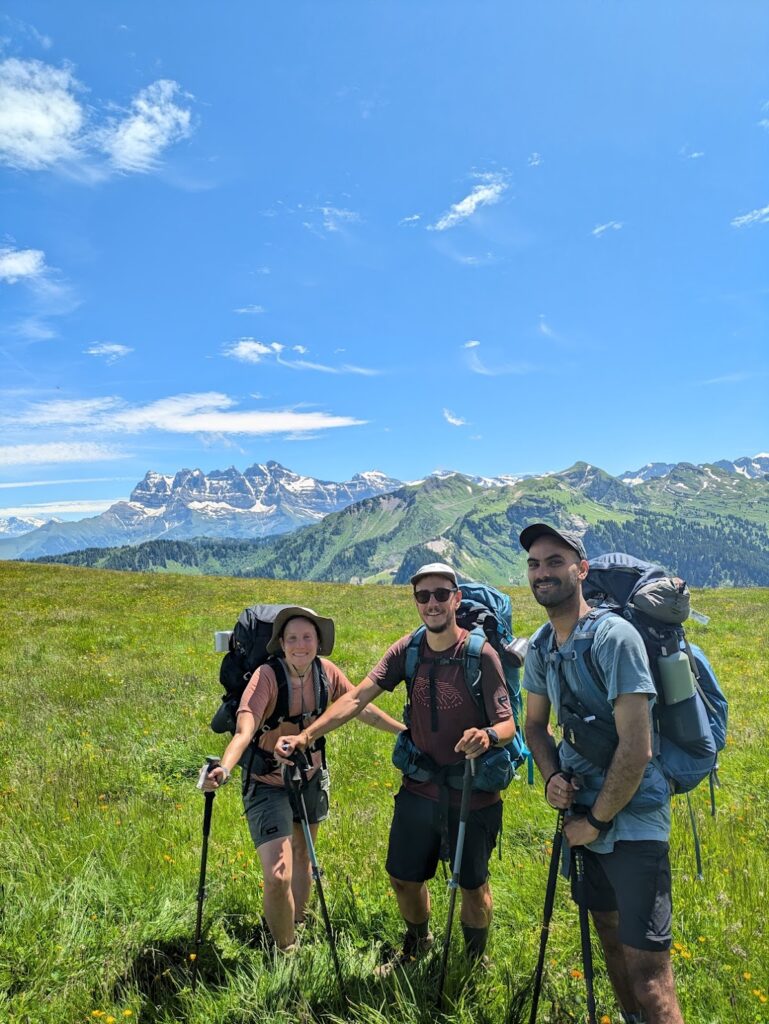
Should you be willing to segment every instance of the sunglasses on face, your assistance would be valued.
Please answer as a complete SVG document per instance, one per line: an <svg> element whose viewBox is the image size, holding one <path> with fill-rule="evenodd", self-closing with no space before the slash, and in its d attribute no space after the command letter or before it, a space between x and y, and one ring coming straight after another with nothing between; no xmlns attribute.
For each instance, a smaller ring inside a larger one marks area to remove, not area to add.
<svg viewBox="0 0 769 1024"><path fill-rule="evenodd" d="M430 600L433 596L437 602L444 603L449 600L450 596L458 590L455 588L438 588L432 591L425 589L414 591L414 597L418 604L426 605Z"/></svg>

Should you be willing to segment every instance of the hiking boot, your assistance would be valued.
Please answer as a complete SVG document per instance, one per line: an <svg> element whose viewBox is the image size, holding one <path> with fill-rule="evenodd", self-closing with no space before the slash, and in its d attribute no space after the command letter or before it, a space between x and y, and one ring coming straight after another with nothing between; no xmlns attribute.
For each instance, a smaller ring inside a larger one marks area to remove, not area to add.
<svg viewBox="0 0 769 1024"><path fill-rule="evenodd" d="M433 934L429 933L423 937L419 937L407 931L404 937L402 950L394 953L374 970L374 976L381 980L390 976L393 972L411 967L428 953L433 944Z"/></svg>

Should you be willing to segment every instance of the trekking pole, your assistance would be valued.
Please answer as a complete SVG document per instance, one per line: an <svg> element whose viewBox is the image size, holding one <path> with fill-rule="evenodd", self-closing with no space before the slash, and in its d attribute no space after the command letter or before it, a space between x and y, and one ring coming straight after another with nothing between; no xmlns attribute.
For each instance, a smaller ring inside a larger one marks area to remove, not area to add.
<svg viewBox="0 0 769 1024"><path fill-rule="evenodd" d="M315 883L341 997L344 1004L348 1002L330 919L321 880L322 873L317 858L311 833L308 815L302 789L302 771L307 771L307 758L302 754L296 751L292 759L294 765L293 770L284 767L284 778L288 783L296 796L299 806L303 831L312 870L312 876ZM300 767L300 759L303 763Z"/></svg>
<svg viewBox="0 0 769 1024"><path fill-rule="evenodd" d="M438 984L437 1006L442 1011L443 999L443 989L447 966L456 897L462 861L465 836L473 781L476 767L474 759L467 758L465 763L456 847L452 872L449 882L449 902L440 973Z"/></svg>
<svg viewBox="0 0 769 1024"><path fill-rule="evenodd" d="M561 808L558 812L556 826L552 846L545 898L538 959L535 973L529 1024L535 1024L542 984L546 949L549 937L549 929L553 911L560 857L563 840L563 828L565 811Z"/></svg>
<svg viewBox="0 0 769 1024"><path fill-rule="evenodd" d="M202 923L203 904L205 899L206 891L205 885L209 836L211 827L212 811L215 791L204 793L205 800L202 833L202 846L199 882L197 896L197 909L192 966L191 986L193 994L196 989L198 969L198 960ZM211 770L220 764L220 758L216 756L206 756L206 762L201 771L197 785L200 789Z"/></svg>
<svg viewBox="0 0 769 1024"><path fill-rule="evenodd" d="M583 966L587 997L588 1019L589 1024L596 1024L596 1008L594 994L594 982L592 952L588 911L586 899L583 850L580 846L574 846L572 852L578 896L581 947Z"/></svg>

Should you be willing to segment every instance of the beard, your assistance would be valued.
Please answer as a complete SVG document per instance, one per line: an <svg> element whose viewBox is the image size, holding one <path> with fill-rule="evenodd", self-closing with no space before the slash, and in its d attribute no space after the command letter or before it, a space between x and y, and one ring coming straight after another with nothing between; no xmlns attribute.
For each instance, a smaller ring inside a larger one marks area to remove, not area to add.
<svg viewBox="0 0 769 1024"><path fill-rule="evenodd" d="M553 578L541 580L532 588L534 598L541 606L549 608L556 607L573 599L579 584L569 580L565 581ZM545 590L540 590L540 584L550 584Z"/></svg>

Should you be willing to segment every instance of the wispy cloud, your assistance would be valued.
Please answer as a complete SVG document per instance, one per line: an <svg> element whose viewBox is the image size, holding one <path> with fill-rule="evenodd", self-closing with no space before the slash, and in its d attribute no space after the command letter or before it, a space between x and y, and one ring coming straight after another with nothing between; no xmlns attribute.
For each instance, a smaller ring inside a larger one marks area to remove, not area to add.
<svg viewBox="0 0 769 1024"><path fill-rule="evenodd" d="M468 340L464 345L464 349L469 349L476 348L480 345L480 341L476 340Z"/></svg>
<svg viewBox="0 0 769 1024"><path fill-rule="evenodd" d="M17 465L37 465L108 461L130 457L125 453L105 444L86 442L58 442L54 443L12 445L0 446L0 465L6 466Z"/></svg>
<svg viewBox="0 0 769 1024"><path fill-rule="evenodd" d="M736 217L730 222L732 227L739 228L761 223L769 223L769 205L764 207Z"/></svg>
<svg viewBox="0 0 769 1024"><path fill-rule="evenodd" d="M418 223L421 219L422 214L421 216L420 212L415 214L404 217L398 222L399 226L406 226L410 225L412 226Z"/></svg>
<svg viewBox="0 0 769 1024"><path fill-rule="evenodd" d="M265 312L265 308L260 305L252 304L237 308L236 307L233 311L238 314L261 314Z"/></svg>
<svg viewBox="0 0 769 1024"><path fill-rule="evenodd" d="M290 433L299 434L359 425L365 422L348 416L337 416L322 411L272 410L238 410L236 400L221 392L174 395L144 404L132 405L116 397L85 400L59 400L37 403L16 414L0 416L0 423L16 426L28 424L45 427L69 426L71 430L105 433L136 434L154 430L175 434L270 435ZM36 450L38 446L16 446Z"/></svg>
<svg viewBox="0 0 769 1024"><path fill-rule="evenodd" d="M123 116L106 115L95 102L85 105L82 98L86 91L69 63L58 67L35 59L25 60L10 58L0 62L0 162L18 169L35 171L60 166L82 181L100 181L111 169L126 172L147 172L157 167L162 151L192 132L191 111L184 103L190 99L176 82L164 79L152 83L138 93Z"/></svg>
<svg viewBox="0 0 769 1024"><path fill-rule="evenodd" d="M135 480L134 476L119 477L109 476L110 477L86 478L75 478L6 482L0 482L0 489L11 489L52 486L85 484L98 483L130 482Z"/></svg>
<svg viewBox="0 0 769 1024"><path fill-rule="evenodd" d="M537 152L533 152L529 157L527 162L529 167L537 167L542 163L542 159L541 155Z"/></svg>
<svg viewBox="0 0 769 1024"><path fill-rule="evenodd" d="M145 173L152 170L157 166L161 153L171 145L189 136L192 130L190 109L179 104L192 98L182 92L178 83L167 79L161 79L151 84L139 92L131 102L130 112L124 117L107 126L100 135L102 147L109 156L114 167L119 170Z"/></svg>
<svg viewBox="0 0 769 1024"><path fill-rule="evenodd" d="M39 517L43 518L70 515L74 515L79 518L91 514L98 514L105 511L112 505L119 501L127 499L123 497L110 499L92 499L51 502L0 508L0 514L3 518L12 517Z"/></svg>
<svg viewBox="0 0 769 1024"><path fill-rule="evenodd" d="M310 360L286 358L281 354L286 350L286 346L278 342L264 343L252 338L243 338L224 349L224 355L247 363L258 364L270 361L277 365L295 370L303 370L334 374L352 374L366 376L379 376L382 371L346 363L339 365L330 365ZM299 355L306 355L308 350L305 346L295 345L291 349Z"/></svg>
<svg viewBox="0 0 769 1024"><path fill-rule="evenodd" d="M428 226L428 230L442 231L452 228L471 217L481 206L497 204L508 186L508 181L504 174L492 174L478 175L482 180L472 190L469 195L451 206L447 212L443 214L435 224Z"/></svg>
<svg viewBox="0 0 769 1024"><path fill-rule="evenodd" d="M687 146L683 146L679 151L679 155L684 159L694 160L699 159L705 156L704 151L693 151Z"/></svg>
<svg viewBox="0 0 769 1024"><path fill-rule="evenodd" d="M528 363L503 363L491 365L481 360L479 351L480 343L469 349L465 344L467 366L473 372L480 375L492 377L510 375L524 375L534 371L536 367Z"/></svg>
<svg viewBox="0 0 769 1024"><path fill-rule="evenodd" d="M545 318L544 314L540 314L537 329L540 334L552 340L558 340L558 335L552 327L548 323Z"/></svg>
<svg viewBox="0 0 769 1024"><path fill-rule="evenodd" d="M695 382L698 386L706 386L739 383L753 379L757 374L746 371L738 371L707 379L700 380Z"/></svg>
<svg viewBox="0 0 769 1024"><path fill-rule="evenodd" d="M46 271L45 260L45 255L43 251L34 249L13 249L9 247L1 247L0 252L0 280L13 285L20 280L38 278Z"/></svg>
<svg viewBox="0 0 769 1024"><path fill-rule="evenodd" d="M609 230L617 231L622 229L624 225L623 222L612 220L611 221L595 226L591 233L595 237L599 237Z"/></svg>
<svg viewBox="0 0 769 1024"><path fill-rule="evenodd" d="M443 417L450 425L458 427L467 425L467 421L456 415L448 409L444 407L443 412Z"/></svg>
<svg viewBox="0 0 769 1024"><path fill-rule="evenodd" d="M112 364L131 353L133 349L127 346L121 344L104 342L102 343L97 343L84 350L84 354L88 354L97 357L103 358L108 364Z"/></svg>

